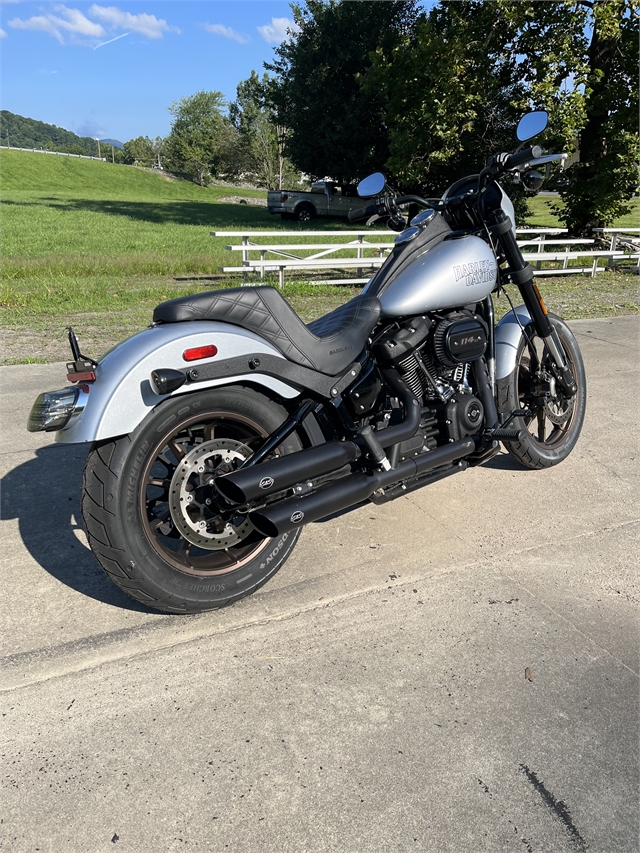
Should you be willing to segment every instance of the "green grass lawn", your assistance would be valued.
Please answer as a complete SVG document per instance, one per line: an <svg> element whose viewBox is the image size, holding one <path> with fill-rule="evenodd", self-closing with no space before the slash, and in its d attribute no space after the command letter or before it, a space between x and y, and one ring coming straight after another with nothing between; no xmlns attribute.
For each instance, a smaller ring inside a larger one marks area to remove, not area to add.
<svg viewBox="0 0 640 853"><path fill-rule="evenodd" d="M234 239L210 237L210 230L271 230L270 243L278 240L277 232L296 230L295 242L315 242L304 231L324 229L347 230L354 227L345 222L318 220L303 226L272 216L262 207L221 202L228 196L265 197L265 191L216 186L205 188L158 173L95 161L0 149L0 208L2 232L2 283L0 289L0 322L5 330L0 362L65 359L64 327L70 323L78 325L92 355L99 355L118 340L148 325L154 305L162 301L196 291L237 285L241 278L219 273L219 266L239 265L240 255L224 249ZM568 316L629 312L637 310L636 277L603 275L595 281L577 276L574 283L559 279L540 283L546 293L552 284ZM306 322L324 313L359 291L350 287L312 287L300 279L286 285L285 294ZM531 200L530 225L557 225L549 206L560 199L539 196ZM584 299L586 286L594 298ZM578 283L583 297L576 300ZM637 199L634 221L639 217Z"/></svg>
<svg viewBox="0 0 640 853"><path fill-rule="evenodd" d="M527 218L526 225L552 227L562 227L562 223L553 208L557 207L562 208L562 202L559 196L552 196L538 195L528 200L528 205L530 213ZM631 211L615 221L614 226L619 227L640 227L640 198L633 198L631 204Z"/></svg>

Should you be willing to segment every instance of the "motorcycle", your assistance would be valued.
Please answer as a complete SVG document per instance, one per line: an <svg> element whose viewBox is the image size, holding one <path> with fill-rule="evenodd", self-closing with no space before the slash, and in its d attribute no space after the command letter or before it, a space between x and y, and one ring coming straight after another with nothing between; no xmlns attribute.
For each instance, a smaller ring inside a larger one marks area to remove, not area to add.
<svg viewBox="0 0 640 853"><path fill-rule="evenodd" d="M577 442L585 416L586 380L580 349L566 323L548 311L515 239L513 206L497 179L514 172L527 187L538 188L544 178L535 168L567 156L522 147L547 127L547 113L538 110L523 117L516 133L521 144L515 153L494 155L479 174L456 181L440 200L391 195L381 172L363 179L357 191L371 203L349 215L351 221L385 218L398 233L392 252L358 297L306 326L275 287L241 287L191 295L157 305L149 328L122 342L97 362L83 355L70 328L69 388L40 395L32 408L28 430L55 431L58 443L91 443L83 477L82 510L89 546L110 578L129 595L148 606L170 613L195 613L234 603L266 583L289 557L304 525L351 510L367 502L381 504L490 459L504 446L527 469L544 469L565 460ZM515 285L524 300L496 323L491 294ZM411 204L421 209L407 227L402 210Z"/></svg>

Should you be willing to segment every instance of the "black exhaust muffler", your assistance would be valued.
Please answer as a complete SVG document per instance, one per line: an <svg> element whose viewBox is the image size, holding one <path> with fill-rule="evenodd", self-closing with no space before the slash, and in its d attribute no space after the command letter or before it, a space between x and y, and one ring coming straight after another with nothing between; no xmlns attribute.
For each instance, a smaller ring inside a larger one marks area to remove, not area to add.
<svg viewBox="0 0 640 853"><path fill-rule="evenodd" d="M355 459L359 452L357 445L349 440L344 442L331 442L273 459L252 467L242 468L237 471L216 478L215 487L220 494L230 502L238 505L261 499L274 492L280 491L322 475L333 473Z"/></svg>
<svg viewBox="0 0 640 853"><path fill-rule="evenodd" d="M370 474L359 473L350 475L320 488L311 494L282 500L262 509L249 513L249 521L259 533L267 537L275 537L302 525L316 521L365 501L378 489L385 488L428 471L451 463L474 452L480 437L475 436L460 440L404 461L394 469L380 471Z"/></svg>

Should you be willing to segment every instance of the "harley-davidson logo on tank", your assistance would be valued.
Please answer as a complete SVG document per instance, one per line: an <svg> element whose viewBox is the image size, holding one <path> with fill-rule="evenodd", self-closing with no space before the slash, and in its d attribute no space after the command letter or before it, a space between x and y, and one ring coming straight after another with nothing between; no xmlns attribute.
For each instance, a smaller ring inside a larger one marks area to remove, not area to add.
<svg viewBox="0 0 640 853"><path fill-rule="evenodd" d="M494 282L496 275L496 264L491 260L481 260L483 261L468 264L454 265L454 271L456 282L464 278L466 287L487 282Z"/></svg>

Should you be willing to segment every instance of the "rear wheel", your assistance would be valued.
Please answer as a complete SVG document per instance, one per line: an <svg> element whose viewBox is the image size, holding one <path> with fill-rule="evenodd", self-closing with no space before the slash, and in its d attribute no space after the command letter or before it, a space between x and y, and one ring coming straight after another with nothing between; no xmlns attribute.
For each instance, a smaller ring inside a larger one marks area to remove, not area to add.
<svg viewBox="0 0 640 853"><path fill-rule="evenodd" d="M239 467L286 418L286 410L251 389L235 386L172 399L160 405L132 435L95 445L88 457L83 482L82 511L90 546L106 572L117 585L135 599L162 611L192 613L221 607L254 592L280 568L293 549L300 530L271 539L260 536L243 515L233 511L215 492L214 477ZM279 446L278 453L296 452L302 445L294 434Z"/></svg>
<svg viewBox="0 0 640 853"><path fill-rule="evenodd" d="M515 419L512 424L513 428L523 427L526 431L522 441L504 443L510 454L528 468L539 469L550 467L564 460L575 446L582 428L586 406L586 377L582 357L576 340L569 328L559 317L548 315L556 330L577 385L577 393L572 397L568 397L554 378L551 369L551 358L541 338L532 330L528 339L523 335L518 346L515 370L507 377L498 381L498 407L500 412L506 415L521 409L527 410L527 416Z"/></svg>
<svg viewBox="0 0 640 853"><path fill-rule="evenodd" d="M311 220L316 217L316 212L314 207L310 204L305 203L299 206L296 210L294 215L298 222L306 222Z"/></svg>

